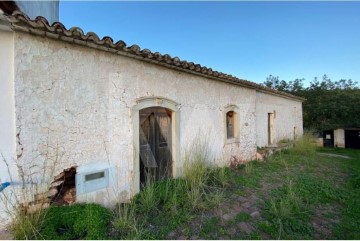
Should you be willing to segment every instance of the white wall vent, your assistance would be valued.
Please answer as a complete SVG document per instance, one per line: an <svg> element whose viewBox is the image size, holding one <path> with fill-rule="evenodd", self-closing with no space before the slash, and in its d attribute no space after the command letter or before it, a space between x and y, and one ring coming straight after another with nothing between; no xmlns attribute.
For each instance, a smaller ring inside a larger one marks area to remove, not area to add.
<svg viewBox="0 0 360 241"><path fill-rule="evenodd" d="M88 193L109 187L110 186L111 178L110 178L113 168L107 164L101 163L91 163L77 168L76 181L76 190L78 195Z"/></svg>

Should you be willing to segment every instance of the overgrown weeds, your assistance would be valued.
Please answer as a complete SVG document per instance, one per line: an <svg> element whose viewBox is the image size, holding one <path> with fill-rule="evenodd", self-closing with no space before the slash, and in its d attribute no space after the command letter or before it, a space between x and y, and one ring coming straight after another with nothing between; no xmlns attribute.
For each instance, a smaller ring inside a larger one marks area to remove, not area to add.
<svg viewBox="0 0 360 241"><path fill-rule="evenodd" d="M119 204L113 212L109 237L89 235L88 231L78 233L77 229L71 225L57 224L56 232L62 236L56 238L65 238L70 233L72 238L78 238L153 239L174 239L179 237L189 239L231 239L235 238L254 239L322 239L327 238L350 239L359 239L360 219L360 193L357 187L357 177L360 173L360 151L340 150L338 152L349 154L352 158L346 160L317 155L310 150L315 150L311 139L300 141L293 150L283 151L272 156L268 162L260 162L254 161L241 165L234 169L213 167L208 165L211 161L208 156L200 153L188 153L183 178L172 179L149 183L133 199L130 203ZM22 237L37 239L51 237L44 234L45 229L36 229L35 235ZM88 225L81 225L81 231L91 228L98 229L96 225L84 222ZM51 217L62 217L66 212L51 213ZM245 233L240 229L251 225L250 233ZM90 214L83 219L100 219ZM318 227L330 229L325 235ZM50 213L44 213L46 222L49 222ZM259 200L251 203L250 207L243 204L252 200ZM251 214L258 210L258 219ZM102 233L107 234L109 229L104 228ZM48 226L40 223L36 226L43 227ZM325 222L327 218L332 220L328 223ZM109 228L109 224L102 226ZM337 152L332 148L331 152ZM26 234L34 232L30 230ZM334 178L338 176L341 180Z"/></svg>
<svg viewBox="0 0 360 241"><path fill-rule="evenodd" d="M209 177L209 185L216 186L223 188L227 188L231 185L233 181L231 178L231 169L228 167L223 167L221 168L217 167L219 168L214 168L210 170Z"/></svg>
<svg viewBox="0 0 360 241"><path fill-rule="evenodd" d="M42 210L38 212L31 214L26 214L22 211L18 210L11 224L10 229L11 230L14 237L14 239L20 240L37 239L44 239L43 235L40 232L40 228L43 224L46 212L46 210Z"/></svg>
<svg viewBox="0 0 360 241"><path fill-rule="evenodd" d="M206 194L206 190L208 182L210 177L210 173L208 165L208 147L201 142L197 142L191 150L185 153L184 168L183 174L186 182L187 196L193 210L200 210L204 208L204 201Z"/></svg>
<svg viewBox="0 0 360 241"><path fill-rule="evenodd" d="M117 205L114 211L114 215L113 226L120 236L133 236L137 235L138 231L136 216L136 205L133 204L135 203L122 203Z"/></svg>
<svg viewBox="0 0 360 241"><path fill-rule="evenodd" d="M310 133L305 132L303 136L298 140L294 143L294 147L289 150L291 154L300 155L310 156L315 155L317 147L316 146L316 141L314 136Z"/></svg>
<svg viewBox="0 0 360 241"><path fill-rule="evenodd" d="M8 175L8 180L11 184L7 189L0 193L0 201L11 220L10 229L15 239L43 239L40 228L43 224L45 216L47 212L46 208L49 207L49 200L47 195L57 164L62 160L64 153L61 152L58 145L51 147L47 142L45 150L42 156L43 162L38 163L33 160L29 161L22 161L18 159L10 161L5 159L3 155L1 154L3 164L7 167ZM15 168L10 172L11 166Z"/></svg>
<svg viewBox="0 0 360 241"><path fill-rule="evenodd" d="M146 213L155 212L160 201L159 197L156 192L156 187L154 183L150 183L150 181L143 189L140 195L138 196L137 201L137 207L141 212Z"/></svg>
<svg viewBox="0 0 360 241"><path fill-rule="evenodd" d="M181 224L192 220L195 214L214 207L219 207L224 200L225 196L224 191L230 184L230 168L218 168L209 166L210 161L208 154L208 146L202 142L198 142L193 145L191 150L187 151L184 156L183 178L164 180L147 184L140 193L136 195L125 211L126 206L121 206L120 214L115 214L114 228L118 231L118 238L123 239L135 238L138 239L150 239L155 238L162 239L166 239L169 232ZM125 217L122 217L121 213L126 213ZM128 210L136 210L133 212Z"/></svg>
<svg viewBox="0 0 360 241"><path fill-rule="evenodd" d="M305 203L304 204L302 198L299 194L297 189L294 184L294 180L288 179L284 186L281 188L276 190L271 197L265 204L265 210L264 214L268 221L267 223L270 233L274 238L281 239L287 239L291 237L296 237L300 238L303 237L312 238L312 230L311 226L308 221L309 221L310 213L308 208Z"/></svg>

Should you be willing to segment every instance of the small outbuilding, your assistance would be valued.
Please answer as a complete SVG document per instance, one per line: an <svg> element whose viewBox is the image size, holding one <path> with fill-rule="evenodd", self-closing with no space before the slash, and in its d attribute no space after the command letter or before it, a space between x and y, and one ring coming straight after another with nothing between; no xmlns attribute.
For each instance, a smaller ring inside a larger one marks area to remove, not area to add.
<svg viewBox="0 0 360 241"><path fill-rule="evenodd" d="M360 128L358 127L343 127L334 129L330 130L327 130L323 131L322 135L323 141L323 145L324 147L328 147L347 148L360 149Z"/></svg>

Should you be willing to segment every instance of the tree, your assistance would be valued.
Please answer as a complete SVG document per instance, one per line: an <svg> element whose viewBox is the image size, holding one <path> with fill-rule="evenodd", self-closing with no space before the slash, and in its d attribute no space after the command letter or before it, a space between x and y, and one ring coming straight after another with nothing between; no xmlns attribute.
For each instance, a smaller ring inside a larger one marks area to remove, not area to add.
<svg viewBox="0 0 360 241"><path fill-rule="evenodd" d="M308 88L304 88L303 83L304 79L296 79L287 83L286 81L279 81L279 77L273 77L271 74L264 83L266 86L302 97L307 98L303 105L303 109L304 127L310 129L314 129L319 131L327 129L333 129L338 127L355 126L360 126L360 91L356 81L341 79L338 81L333 82L327 75L323 75L320 82L316 76Z"/></svg>
<svg viewBox="0 0 360 241"><path fill-rule="evenodd" d="M274 77L276 76L269 75L269 77L267 77L265 83L264 81L264 85L270 88L272 88L281 91L287 91L288 89L288 84L283 80L280 81L278 76Z"/></svg>

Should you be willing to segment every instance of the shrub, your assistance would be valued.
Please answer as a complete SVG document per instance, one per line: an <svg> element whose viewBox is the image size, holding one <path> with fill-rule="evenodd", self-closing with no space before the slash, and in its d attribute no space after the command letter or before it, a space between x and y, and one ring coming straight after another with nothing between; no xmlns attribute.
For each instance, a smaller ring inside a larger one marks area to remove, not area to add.
<svg viewBox="0 0 360 241"><path fill-rule="evenodd" d="M210 170L209 177L209 185L218 186L222 188L225 188L230 186L231 182L231 169L228 167L225 167L221 168L215 168Z"/></svg>
<svg viewBox="0 0 360 241"><path fill-rule="evenodd" d="M43 239L43 238L39 232L39 230L42 225L42 221L45 215L46 210L44 210L31 214L25 214L21 211L18 211L15 216L13 221L11 224L11 230L13 235L16 240L33 239Z"/></svg>
<svg viewBox="0 0 360 241"><path fill-rule="evenodd" d="M137 196L136 199L137 207L141 212L148 213L156 211L159 200L160 202L158 195L156 195L156 187L155 183L148 183L143 189Z"/></svg>
<svg viewBox="0 0 360 241"><path fill-rule="evenodd" d="M108 209L96 204L77 204L70 206L51 206L47 211L46 216L42 225L42 229L40 231L41 236L45 239L56 239L60 240L67 239L107 239L109 231L109 226L112 215Z"/></svg>
<svg viewBox="0 0 360 241"><path fill-rule="evenodd" d="M137 229L136 212L135 214L136 209L136 205L132 202L133 203L126 203L118 204L115 210L115 216L113 221L113 225L115 229L121 237L126 237L131 234L136 233Z"/></svg>
<svg viewBox="0 0 360 241"><path fill-rule="evenodd" d="M208 183L210 174L210 169L207 164L209 162L208 151L208 147L205 143L198 142L193 145L193 149L192 149L185 154L184 169L184 177L186 181L187 190L187 194L189 202L193 210L198 210L204 208L204 202L206 191L206 187Z"/></svg>
<svg viewBox="0 0 360 241"><path fill-rule="evenodd" d="M164 181L158 182L156 185L157 194L159 197L160 205L166 210L164 211L169 211L172 215L176 214L179 209L183 208L187 205L188 199L187 201L186 190L186 182L183 178L179 178L177 179L171 179Z"/></svg>

